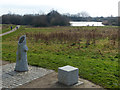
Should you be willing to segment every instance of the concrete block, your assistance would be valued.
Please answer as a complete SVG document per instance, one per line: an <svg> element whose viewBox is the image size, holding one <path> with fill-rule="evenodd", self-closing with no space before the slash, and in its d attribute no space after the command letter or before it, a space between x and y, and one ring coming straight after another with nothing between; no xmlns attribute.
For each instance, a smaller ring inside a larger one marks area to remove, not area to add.
<svg viewBox="0 0 120 90"><path fill-rule="evenodd" d="M69 85L73 85L77 83L78 83L78 79L79 75L78 77L79 72L78 68L77 68L67 65L68 66L60 67L58 69L58 82L62 83L69 86Z"/></svg>

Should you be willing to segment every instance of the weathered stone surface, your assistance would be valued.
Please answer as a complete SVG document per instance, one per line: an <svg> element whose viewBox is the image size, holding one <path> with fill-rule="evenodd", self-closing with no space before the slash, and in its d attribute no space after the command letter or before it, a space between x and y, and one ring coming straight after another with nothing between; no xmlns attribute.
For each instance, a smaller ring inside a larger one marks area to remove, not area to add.
<svg viewBox="0 0 120 90"><path fill-rule="evenodd" d="M18 72L14 71L15 63L10 64L4 65L2 67L2 79L3 83L2 81L2 87L5 88L14 88L20 85L22 85L33 80L41 77L52 72L53 72L53 70L49 70L38 67L32 66L28 66L29 70L30 71L24 72Z"/></svg>
<svg viewBox="0 0 120 90"><path fill-rule="evenodd" d="M64 84L67 85L72 85L78 83L78 72L79 74L78 68L77 68L67 65L68 66L60 67L58 69L58 80L59 82Z"/></svg>
<svg viewBox="0 0 120 90"><path fill-rule="evenodd" d="M28 71L28 66L27 59L27 55L28 47L26 45L26 35L24 35L20 37L18 43L18 47L16 55L17 54L16 62L15 71Z"/></svg>

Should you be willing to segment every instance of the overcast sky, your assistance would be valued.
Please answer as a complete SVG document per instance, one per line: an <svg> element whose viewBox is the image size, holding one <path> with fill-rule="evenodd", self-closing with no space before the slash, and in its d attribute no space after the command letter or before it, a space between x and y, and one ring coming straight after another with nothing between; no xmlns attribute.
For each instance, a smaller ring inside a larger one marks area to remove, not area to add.
<svg viewBox="0 0 120 90"><path fill-rule="evenodd" d="M55 10L56 10L60 13L62 14L65 13L75 14L80 12L85 11L89 13L91 17L92 15L93 17L98 16L104 16L104 17L113 15L114 16L118 16L118 3L120 0L1 0L0 3L0 15L6 14L8 13L21 14L19 15L30 14L47 13L54 9Z"/></svg>

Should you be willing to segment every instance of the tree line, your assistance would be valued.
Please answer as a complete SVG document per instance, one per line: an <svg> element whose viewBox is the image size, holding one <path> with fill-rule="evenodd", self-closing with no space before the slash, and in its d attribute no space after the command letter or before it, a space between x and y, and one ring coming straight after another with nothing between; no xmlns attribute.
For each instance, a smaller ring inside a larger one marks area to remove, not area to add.
<svg viewBox="0 0 120 90"><path fill-rule="evenodd" d="M2 24L9 24L24 25L29 25L37 27L41 27L56 26L66 26L70 25L69 21L90 21L101 22L105 25L111 25L118 26L119 24L118 17L111 17L113 16L107 17L91 17L87 12L83 12L75 14L69 14L69 13L62 15L56 11L54 10L53 10L47 14L28 14L21 16L23 15L11 14L2 15Z"/></svg>
<svg viewBox="0 0 120 90"><path fill-rule="evenodd" d="M38 14L34 14L36 15L31 14L23 15L24 16L15 14L10 14L2 15L2 24L9 24L24 25L31 25L36 27L40 27L55 26L65 26L69 25L69 20L67 16L63 15L62 15L56 11L54 10L52 11L45 15L45 14L40 15Z"/></svg>

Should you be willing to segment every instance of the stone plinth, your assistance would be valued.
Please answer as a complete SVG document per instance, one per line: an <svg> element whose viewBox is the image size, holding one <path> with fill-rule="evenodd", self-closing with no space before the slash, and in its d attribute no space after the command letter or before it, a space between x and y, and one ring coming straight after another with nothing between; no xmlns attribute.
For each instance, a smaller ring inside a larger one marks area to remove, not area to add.
<svg viewBox="0 0 120 90"><path fill-rule="evenodd" d="M11 90L11 88L17 88L17 87L26 83L31 82L31 81L44 76L53 72L55 71L51 70L50 70L38 67L32 66L28 65L30 66L28 66L29 70L28 72L18 72L14 71L14 68L16 64L14 63L10 63L12 64L8 64L1 66L0 67L2 70L2 74L1 72L2 76L1 74L2 79L1 77L2 81L2 88L7 88L4 90L9 90L10 89Z"/></svg>
<svg viewBox="0 0 120 90"><path fill-rule="evenodd" d="M58 82L62 83L69 86L69 85L73 85L77 83L78 83L78 76L79 72L78 68L77 68L67 65L68 66L60 67L58 69Z"/></svg>

